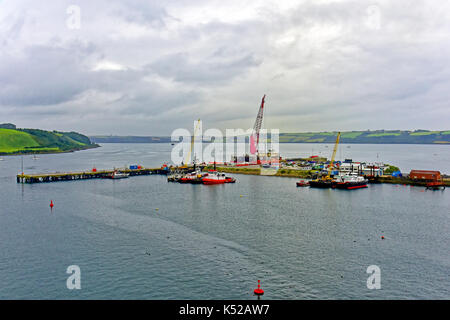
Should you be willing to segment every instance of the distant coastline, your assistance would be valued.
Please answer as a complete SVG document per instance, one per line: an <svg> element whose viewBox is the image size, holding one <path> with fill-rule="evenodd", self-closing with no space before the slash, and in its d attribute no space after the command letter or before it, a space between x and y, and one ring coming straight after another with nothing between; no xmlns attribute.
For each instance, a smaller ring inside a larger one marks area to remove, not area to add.
<svg viewBox="0 0 450 320"><path fill-rule="evenodd" d="M450 131L434 131L420 130L412 131L390 130L380 130L372 131L368 130L366 131L352 131L342 132L340 142L346 144L422 144L445 145L450 145ZM319 143L334 144L337 132L307 132L305 133L280 133L279 138L279 143ZM167 136L93 136L89 137L93 143L172 143L171 137ZM270 134L268 138L270 142Z"/></svg>

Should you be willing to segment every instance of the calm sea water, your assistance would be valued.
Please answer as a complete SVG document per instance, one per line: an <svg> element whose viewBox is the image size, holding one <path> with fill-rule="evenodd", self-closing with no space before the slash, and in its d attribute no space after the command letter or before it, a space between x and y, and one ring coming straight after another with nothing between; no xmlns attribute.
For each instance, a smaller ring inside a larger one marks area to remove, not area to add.
<svg viewBox="0 0 450 320"><path fill-rule="evenodd" d="M237 183L233 185L207 186L168 183L163 176L145 176L115 181L109 180L78 181L28 185L16 184L15 177L21 166L21 157L4 157L0 165L0 298L39 299L132 299L254 299L252 292L260 278L266 293L263 299L450 299L450 190L424 192L423 188L389 185L371 185L368 189L351 191L295 188L296 179L271 177L236 175ZM25 172L65 171L93 168L109 168L133 164L156 166L169 159L172 146L159 144L105 144L101 148L68 154L42 155L36 160L24 156ZM381 161L395 164L406 172L412 168L435 169L450 174L450 148L445 146L401 145L342 145L338 157L367 161ZM281 154L288 157L331 153L331 145L283 144ZM81 290L66 289L66 267L77 264L81 269ZM381 268L381 290L368 290L366 268L375 264ZM49 207L51 199L56 204L52 212Z"/></svg>

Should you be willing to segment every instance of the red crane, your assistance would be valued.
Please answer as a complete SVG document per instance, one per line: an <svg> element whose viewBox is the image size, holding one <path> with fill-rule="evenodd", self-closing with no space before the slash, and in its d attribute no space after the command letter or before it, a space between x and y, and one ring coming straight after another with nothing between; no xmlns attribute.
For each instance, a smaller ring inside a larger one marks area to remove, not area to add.
<svg viewBox="0 0 450 320"><path fill-rule="evenodd" d="M250 137L250 153L253 155L258 155L259 149L259 140L260 132L262 124L264 107L265 99L265 94L262 99L260 108L259 109L253 129L252 133Z"/></svg>

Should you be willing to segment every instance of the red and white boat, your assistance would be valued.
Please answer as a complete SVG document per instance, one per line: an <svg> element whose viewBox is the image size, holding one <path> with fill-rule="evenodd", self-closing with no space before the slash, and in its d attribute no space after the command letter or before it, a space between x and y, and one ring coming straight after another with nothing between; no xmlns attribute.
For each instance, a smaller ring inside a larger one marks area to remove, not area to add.
<svg viewBox="0 0 450 320"><path fill-rule="evenodd" d="M367 188L368 186L368 180L362 176L360 176L355 173L352 173L337 177L335 177L336 181L334 185L333 184L333 188L350 190L363 188Z"/></svg>
<svg viewBox="0 0 450 320"><path fill-rule="evenodd" d="M212 170L210 170L208 174L204 177L202 179L202 183L206 185L212 185L229 183L233 183L236 181L235 179L230 177L226 177L225 174Z"/></svg>

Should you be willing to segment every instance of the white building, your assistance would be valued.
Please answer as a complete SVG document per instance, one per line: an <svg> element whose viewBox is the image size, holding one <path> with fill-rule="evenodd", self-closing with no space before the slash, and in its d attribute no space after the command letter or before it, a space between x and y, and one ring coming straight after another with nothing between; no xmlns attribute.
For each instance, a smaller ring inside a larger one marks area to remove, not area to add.
<svg viewBox="0 0 450 320"><path fill-rule="evenodd" d="M383 175L384 170L385 166L384 164L377 163L373 163L369 164L357 162L345 162L343 163L342 163L339 169L340 173L343 174L354 173L363 175L368 176L379 176Z"/></svg>

